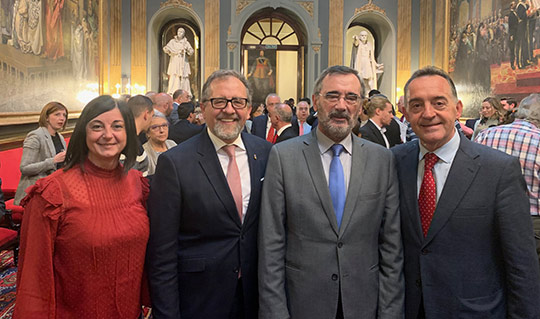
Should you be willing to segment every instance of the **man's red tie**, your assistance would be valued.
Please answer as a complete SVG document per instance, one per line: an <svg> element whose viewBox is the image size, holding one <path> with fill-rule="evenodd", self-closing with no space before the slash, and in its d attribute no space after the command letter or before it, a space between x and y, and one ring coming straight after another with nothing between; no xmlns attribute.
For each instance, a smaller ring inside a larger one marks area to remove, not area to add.
<svg viewBox="0 0 540 319"><path fill-rule="evenodd" d="M424 157L424 173L422 182L419 194L418 201L419 208L422 227L424 237L426 237L431 223L436 206L437 196L435 180L434 179L432 169L439 159L434 153L427 153Z"/></svg>
<svg viewBox="0 0 540 319"><path fill-rule="evenodd" d="M271 126L268 132L268 134L266 138L267 141L273 143L275 143L275 133L276 133L274 128L275 127Z"/></svg>

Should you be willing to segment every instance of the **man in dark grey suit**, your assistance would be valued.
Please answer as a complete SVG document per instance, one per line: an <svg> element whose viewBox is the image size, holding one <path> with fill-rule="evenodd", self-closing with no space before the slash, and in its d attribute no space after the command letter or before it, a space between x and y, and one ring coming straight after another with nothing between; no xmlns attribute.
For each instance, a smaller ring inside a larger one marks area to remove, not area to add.
<svg viewBox="0 0 540 319"><path fill-rule="evenodd" d="M271 119L272 125L276 131L275 143L279 143L294 137L298 136L298 134L293 128L291 122L293 117L293 113L291 108L288 104L282 103L276 105L273 112L270 117Z"/></svg>
<svg viewBox="0 0 540 319"><path fill-rule="evenodd" d="M535 246L526 187L517 158L470 141L456 130L453 122L460 117L463 107L451 78L443 71L434 67L427 67L415 72L405 86L405 115L419 139L393 148L398 168L400 191L400 205L405 263L406 319L431 318L540 318L540 272Z"/></svg>
<svg viewBox="0 0 540 319"><path fill-rule="evenodd" d="M325 70L316 82L313 98L314 104L318 110L319 126L309 134L277 144L271 149L263 190L259 234L259 318L329 319L334 318L403 318L404 291L402 269L402 250L398 204L397 179L393 157L390 151L363 140L350 133L356 122L365 90L356 70L342 66L334 66ZM292 190L302 189L302 197L290 196Z"/></svg>

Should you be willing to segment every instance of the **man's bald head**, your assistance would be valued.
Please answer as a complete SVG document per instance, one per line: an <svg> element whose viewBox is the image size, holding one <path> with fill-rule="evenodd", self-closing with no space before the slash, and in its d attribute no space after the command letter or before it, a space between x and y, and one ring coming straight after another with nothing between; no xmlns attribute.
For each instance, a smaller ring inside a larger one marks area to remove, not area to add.
<svg viewBox="0 0 540 319"><path fill-rule="evenodd" d="M169 116L171 113L173 109L173 104L172 106L173 101L172 97L166 93L159 93L154 96L154 108L161 112L167 116Z"/></svg>

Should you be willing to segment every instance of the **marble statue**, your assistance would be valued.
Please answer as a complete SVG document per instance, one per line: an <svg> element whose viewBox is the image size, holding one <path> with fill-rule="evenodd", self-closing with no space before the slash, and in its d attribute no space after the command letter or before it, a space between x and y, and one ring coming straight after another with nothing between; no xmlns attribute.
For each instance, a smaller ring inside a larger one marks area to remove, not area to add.
<svg viewBox="0 0 540 319"><path fill-rule="evenodd" d="M182 27L177 30L177 35L167 43L167 45L163 48L164 52L170 55L170 59L167 72L169 76L169 80L167 93L172 94L177 90L181 89L191 93L189 77L191 73L190 66L188 60L189 55L193 54L194 50L185 37L185 31Z"/></svg>
<svg viewBox="0 0 540 319"><path fill-rule="evenodd" d="M377 75L383 72L384 65L376 62L374 51L374 44L368 41L368 33L364 30L357 35L353 35L353 47L351 57L351 67L355 69L359 72L359 75L363 80L366 86L366 92L373 89L377 89Z"/></svg>

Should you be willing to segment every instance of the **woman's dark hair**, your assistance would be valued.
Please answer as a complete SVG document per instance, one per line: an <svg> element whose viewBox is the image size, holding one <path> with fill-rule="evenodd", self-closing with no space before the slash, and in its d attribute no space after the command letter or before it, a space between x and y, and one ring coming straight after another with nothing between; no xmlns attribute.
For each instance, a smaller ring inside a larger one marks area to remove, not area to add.
<svg viewBox="0 0 540 319"><path fill-rule="evenodd" d="M68 115L69 113L67 109L62 103L53 101L46 104L42 109L40 115L39 122L39 126L42 127L47 127L48 123L47 121L50 114L54 113L59 110L63 109L66 113L66 119L62 128L64 130L66 126L68 121Z"/></svg>
<svg viewBox="0 0 540 319"><path fill-rule="evenodd" d="M84 163L87 158L89 150L86 141L86 128L89 122L101 114L109 111L115 108L119 109L123 117L126 133L127 140L126 145L122 152L125 156L124 165L124 172L128 172L134 165L138 154L138 142L133 115L125 102L113 99L110 95L102 95L89 102L84 108L78 120L70 140L65 159L65 165L64 170L68 170L78 164L80 164L81 169L84 170Z"/></svg>

